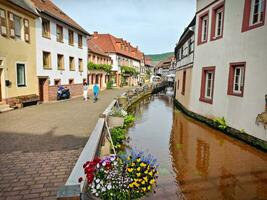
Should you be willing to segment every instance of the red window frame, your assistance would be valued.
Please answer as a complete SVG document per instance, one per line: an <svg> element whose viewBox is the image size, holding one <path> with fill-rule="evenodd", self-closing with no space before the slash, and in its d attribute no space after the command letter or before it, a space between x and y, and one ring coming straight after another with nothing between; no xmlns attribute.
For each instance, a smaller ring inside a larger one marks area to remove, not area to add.
<svg viewBox="0 0 267 200"><path fill-rule="evenodd" d="M200 45L206 43L208 40L209 26L209 11L207 11L205 12L198 17L198 45ZM207 35L206 40L202 41L202 26L203 18L204 18L206 17L208 18L207 21Z"/></svg>
<svg viewBox="0 0 267 200"><path fill-rule="evenodd" d="M201 83L200 96L199 101L200 101L211 104L213 103L214 89L215 73L215 66L210 66L212 67L203 67L202 70L202 76ZM205 97L206 85L206 78L207 78L206 76L208 72L209 72L213 73L212 88L211 94L211 98L210 99Z"/></svg>
<svg viewBox="0 0 267 200"><path fill-rule="evenodd" d="M246 66L246 62L236 62L234 63L230 63L229 71L228 82L228 89L227 94L230 95L234 96L243 97L244 93L245 76ZM241 90L241 93L236 93L233 88L234 84L234 80L235 70L236 67L240 67L244 68L243 86Z"/></svg>
<svg viewBox="0 0 267 200"><path fill-rule="evenodd" d="M260 27L264 25L265 23L266 6L266 0L263 0L263 21L259 23L252 25L250 25L251 10L251 6L252 0L245 0L243 16L242 30L240 31L244 32Z"/></svg>
<svg viewBox="0 0 267 200"><path fill-rule="evenodd" d="M212 12L211 27L211 31L210 40L213 41L219 39L223 37L224 23L225 8L224 6L225 2L224 1L220 3L212 8ZM223 13L222 16L222 30L221 30L222 32L220 36L216 36L216 27L217 29L216 24L216 16L218 11L221 10L221 8Z"/></svg>
<svg viewBox="0 0 267 200"><path fill-rule="evenodd" d="M181 94L184 95L185 95L186 79L186 71L183 71L183 78L182 82L183 80L182 84L183 82Z"/></svg>

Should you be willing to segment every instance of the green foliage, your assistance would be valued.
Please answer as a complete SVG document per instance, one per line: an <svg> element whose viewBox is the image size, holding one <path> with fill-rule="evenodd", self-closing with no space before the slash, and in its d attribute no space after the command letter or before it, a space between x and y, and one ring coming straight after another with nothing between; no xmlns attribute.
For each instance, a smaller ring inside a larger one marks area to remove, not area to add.
<svg viewBox="0 0 267 200"><path fill-rule="evenodd" d="M121 148L121 146L123 143L123 142L126 138L126 129L125 129L122 127L118 127L111 129L111 136L114 146L114 147L116 150Z"/></svg>
<svg viewBox="0 0 267 200"><path fill-rule="evenodd" d="M113 81L111 80L107 82L106 87L108 89L112 89L113 85Z"/></svg>
<svg viewBox="0 0 267 200"><path fill-rule="evenodd" d="M174 55L174 53L172 52L167 52L169 53L156 54L150 55L146 55L149 56L151 58L152 62L158 62L164 60L169 57Z"/></svg>
<svg viewBox="0 0 267 200"><path fill-rule="evenodd" d="M123 74L130 74L132 76L133 75L137 75L138 73L136 69L132 67L126 66L121 66L121 70Z"/></svg>
<svg viewBox="0 0 267 200"><path fill-rule="evenodd" d="M224 130L228 127L227 126L226 122L223 116L222 118L219 117L215 118L214 117L213 122L217 125L218 125L219 128L223 130Z"/></svg>
<svg viewBox="0 0 267 200"><path fill-rule="evenodd" d="M108 73L110 73L112 68L112 65L104 64L96 64L92 62L89 62L88 65L88 70L102 70Z"/></svg>
<svg viewBox="0 0 267 200"><path fill-rule="evenodd" d="M128 115L124 117L124 127L128 128L128 127L132 126L135 120L135 117L132 115Z"/></svg>

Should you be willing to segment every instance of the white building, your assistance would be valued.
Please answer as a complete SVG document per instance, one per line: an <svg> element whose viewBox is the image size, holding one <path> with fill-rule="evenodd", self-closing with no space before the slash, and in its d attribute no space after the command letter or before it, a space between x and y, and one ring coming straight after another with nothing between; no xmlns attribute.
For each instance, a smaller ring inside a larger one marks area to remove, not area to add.
<svg viewBox="0 0 267 200"><path fill-rule="evenodd" d="M266 0L227 0L223 1L203 0L198 0L197 3L195 49L194 60L194 64L192 76L192 85L189 109L194 112L209 118L220 117L224 117L229 126L260 139L267 141L267 131L262 124L257 125L255 122L257 115L265 111L265 96L267 93L267 40L266 12Z"/></svg>
<svg viewBox="0 0 267 200"><path fill-rule="evenodd" d="M85 81L87 77L87 60L88 56L87 51L87 32L50 1L32 0L38 9L41 17L36 20L36 31L37 65L37 75L39 79L39 88L41 101L47 101L56 100L57 85L62 85L70 89L71 96L78 96L82 94L82 87L83 81Z"/></svg>

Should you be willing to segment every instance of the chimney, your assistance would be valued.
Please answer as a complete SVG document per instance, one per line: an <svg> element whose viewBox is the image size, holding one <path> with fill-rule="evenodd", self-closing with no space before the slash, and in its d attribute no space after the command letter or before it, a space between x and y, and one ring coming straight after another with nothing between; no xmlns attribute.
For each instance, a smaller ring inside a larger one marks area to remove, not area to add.
<svg viewBox="0 0 267 200"><path fill-rule="evenodd" d="M98 32L96 30L93 35L94 35L94 37L98 35Z"/></svg>
<svg viewBox="0 0 267 200"><path fill-rule="evenodd" d="M265 112L267 112L267 93L265 96Z"/></svg>

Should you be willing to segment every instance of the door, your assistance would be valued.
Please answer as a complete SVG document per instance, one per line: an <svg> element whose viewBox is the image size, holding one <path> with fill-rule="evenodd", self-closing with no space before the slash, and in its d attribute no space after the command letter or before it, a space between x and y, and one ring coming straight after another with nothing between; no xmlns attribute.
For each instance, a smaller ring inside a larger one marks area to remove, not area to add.
<svg viewBox="0 0 267 200"><path fill-rule="evenodd" d="M2 69L0 69L0 102L2 102L2 90L1 79L2 81L1 77L2 73Z"/></svg>
<svg viewBox="0 0 267 200"><path fill-rule="evenodd" d="M45 84L47 80L46 78L39 78L39 97L41 102L45 101L44 100L45 85Z"/></svg>

